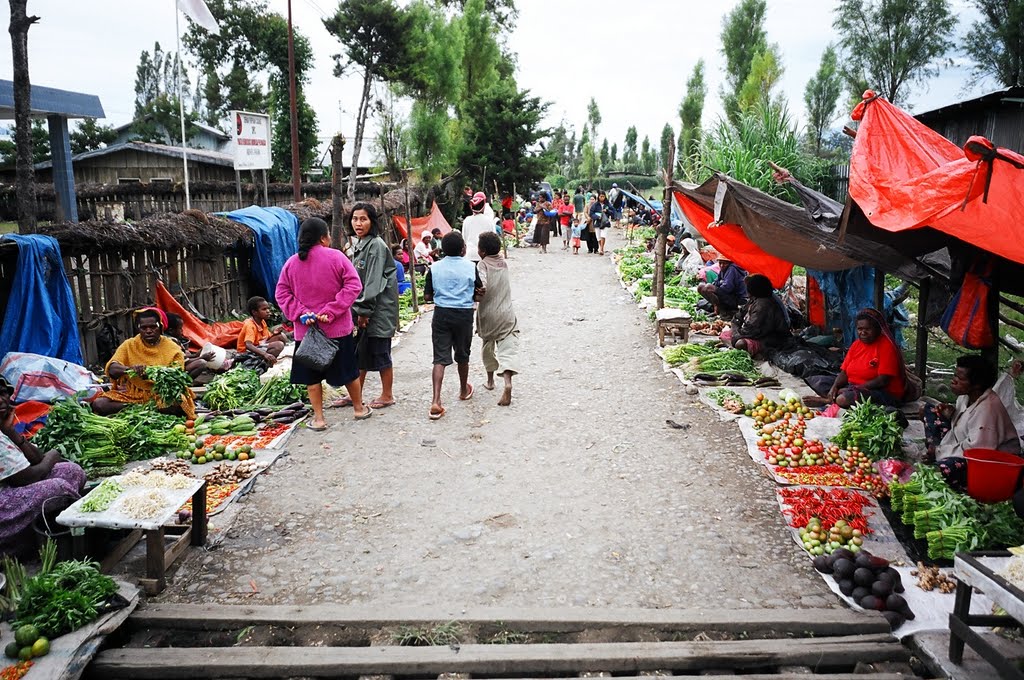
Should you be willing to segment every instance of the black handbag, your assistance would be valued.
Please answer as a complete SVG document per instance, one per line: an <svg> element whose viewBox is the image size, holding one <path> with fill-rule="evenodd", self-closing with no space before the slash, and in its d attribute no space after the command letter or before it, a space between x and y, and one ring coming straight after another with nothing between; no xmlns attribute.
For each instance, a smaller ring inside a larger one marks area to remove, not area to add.
<svg viewBox="0 0 1024 680"><path fill-rule="evenodd" d="M326 336L317 325L309 327L294 354L293 359L312 371L324 372L332 363L338 350L337 343Z"/></svg>

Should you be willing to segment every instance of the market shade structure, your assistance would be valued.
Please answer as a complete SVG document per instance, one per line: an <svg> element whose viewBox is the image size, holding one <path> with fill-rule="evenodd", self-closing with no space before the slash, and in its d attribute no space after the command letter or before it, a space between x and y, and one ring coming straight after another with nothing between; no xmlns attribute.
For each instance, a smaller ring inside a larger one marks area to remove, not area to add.
<svg viewBox="0 0 1024 680"><path fill-rule="evenodd" d="M432 231L435 227L440 229L443 234L448 234L452 229L435 201L432 205L431 211L427 216L412 218L412 226L414 234L417 237L424 229ZM393 215L392 220L395 228L402 238L408 238L408 233L405 218L398 215Z"/></svg>
<svg viewBox="0 0 1024 680"><path fill-rule="evenodd" d="M996 148L984 137L971 137L962 149L889 102L868 91L853 112L854 119L860 121L851 158L849 193L868 221L877 228L892 232L902 232L927 227L1016 263L1024 263L1024 241L1021 237L1024 223L1024 156L1007 149Z"/></svg>

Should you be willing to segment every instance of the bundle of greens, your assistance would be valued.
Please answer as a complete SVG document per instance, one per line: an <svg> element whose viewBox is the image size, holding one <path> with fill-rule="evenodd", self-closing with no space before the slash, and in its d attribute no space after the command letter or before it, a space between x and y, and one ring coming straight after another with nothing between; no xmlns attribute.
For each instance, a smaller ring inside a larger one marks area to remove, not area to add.
<svg viewBox="0 0 1024 680"><path fill-rule="evenodd" d="M162 455L167 452L183 450L189 447L191 439L185 435L181 418L159 412L151 404L131 406L124 409L110 419L124 423L128 430L116 438L116 442L123 448L129 461L146 460Z"/></svg>
<svg viewBox="0 0 1024 680"><path fill-rule="evenodd" d="M185 396L193 382L191 376L181 368L176 366L148 366L145 372L145 378L154 382L153 391L157 397L159 406L164 407L179 404Z"/></svg>
<svg viewBox="0 0 1024 680"><path fill-rule="evenodd" d="M212 410L222 411L234 409L246 404L252 403L261 386L258 372L250 369L239 367L230 370L216 377L208 384L206 392L202 397L203 403Z"/></svg>
<svg viewBox="0 0 1024 680"><path fill-rule="evenodd" d="M307 397L307 391L305 386L291 383L289 378L283 375L271 378L260 387L250 405L257 406L272 406L288 404L303 400Z"/></svg>
<svg viewBox="0 0 1024 680"><path fill-rule="evenodd" d="M97 563L72 560L55 564L44 564L43 569L24 583L17 606L15 628L26 625L35 626L41 635L51 639L78 629L96 619L100 608L107 604L118 589L114 580L100 573Z"/></svg>
<svg viewBox="0 0 1024 680"><path fill-rule="evenodd" d="M679 344L668 347L663 350L663 358L670 366L675 367L688 363L697 357L710 356L718 351L711 345L694 343L692 344Z"/></svg>
<svg viewBox="0 0 1024 680"><path fill-rule="evenodd" d="M903 427L897 422L895 414L868 399L857 403L844 414L838 434L832 439L833 443L845 449L856 447L874 461L886 458L902 457L903 453L902 447Z"/></svg>

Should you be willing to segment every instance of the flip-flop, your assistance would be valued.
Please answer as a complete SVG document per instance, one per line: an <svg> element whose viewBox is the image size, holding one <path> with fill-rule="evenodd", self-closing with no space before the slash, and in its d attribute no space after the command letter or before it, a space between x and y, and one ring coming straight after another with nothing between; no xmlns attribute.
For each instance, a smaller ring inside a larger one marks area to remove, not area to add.
<svg viewBox="0 0 1024 680"><path fill-rule="evenodd" d="M317 432L321 432L330 428L330 424L326 423L322 426L316 426L312 424L306 425L307 429Z"/></svg>
<svg viewBox="0 0 1024 680"><path fill-rule="evenodd" d="M396 401L394 400L387 402L382 401L378 400L374 400L370 402L369 407L375 409L382 409L390 406L395 405Z"/></svg>
<svg viewBox="0 0 1024 680"><path fill-rule="evenodd" d="M467 401L472 399L474 392L474 388L472 384L468 384L468 393L464 398L460 395L459 399L463 401Z"/></svg>
<svg viewBox="0 0 1024 680"><path fill-rule="evenodd" d="M363 420L367 419L372 416L373 412L372 408L363 403L363 405L366 410L365 414L359 415L355 415L353 420Z"/></svg>
<svg viewBox="0 0 1024 680"><path fill-rule="evenodd" d="M440 412L436 413L431 411L428 415L430 420L438 420L442 418L446 414L446 410L442 407Z"/></svg>
<svg viewBox="0 0 1024 680"><path fill-rule="evenodd" d="M353 404L351 398L346 396L338 399L331 402L331 408L340 408L351 407Z"/></svg>

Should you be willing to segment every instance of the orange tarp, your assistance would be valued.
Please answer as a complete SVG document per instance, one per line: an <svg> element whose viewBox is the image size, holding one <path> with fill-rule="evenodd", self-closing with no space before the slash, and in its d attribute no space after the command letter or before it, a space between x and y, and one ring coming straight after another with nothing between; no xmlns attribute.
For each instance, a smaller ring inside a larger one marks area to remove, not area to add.
<svg viewBox="0 0 1024 680"><path fill-rule="evenodd" d="M183 307L171 294L161 281L157 281L155 305L165 312L180 315L183 320L183 334L192 341L191 348L198 350L208 342L220 347L234 349L243 324L241 321L219 322L212 324L207 324L201 321Z"/></svg>
<svg viewBox="0 0 1024 680"><path fill-rule="evenodd" d="M793 264L764 251L747 236L739 225L733 224L711 225L714 221L713 214L695 201L682 194L676 192L672 194L687 219L700 233L703 238L720 253L749 273L759 273L767 276L776 289L784 286L792 271Z"/></svg>
<svg viewBox="0 0 1024 680"><path fill-rule="evenodd" d="M880 228L895 232L927 226L1015 262L1024 263L1024 240L1021 226L1024 222L1024 156L1006 149L996 149L983 137L972 137L962 149L884 99L877 98L869 91L852 116L860 121L850 163L849 193L871 223ZM986 183L989 195L985 203Z"/></svg>
<svg viewBox="0 0 1024 680"><path fill-rule="evenodd" d="M422 217L412 218L412 225L414 237L418 240L420 234L426 229L431 231L435 228L439 228L444 235L453 229L442 214L435 201L432 206L431 212L426 216ZM392 220L396 230L402 238L407 238L406 222L404 218L397 215L393 215Z"/></svg>

